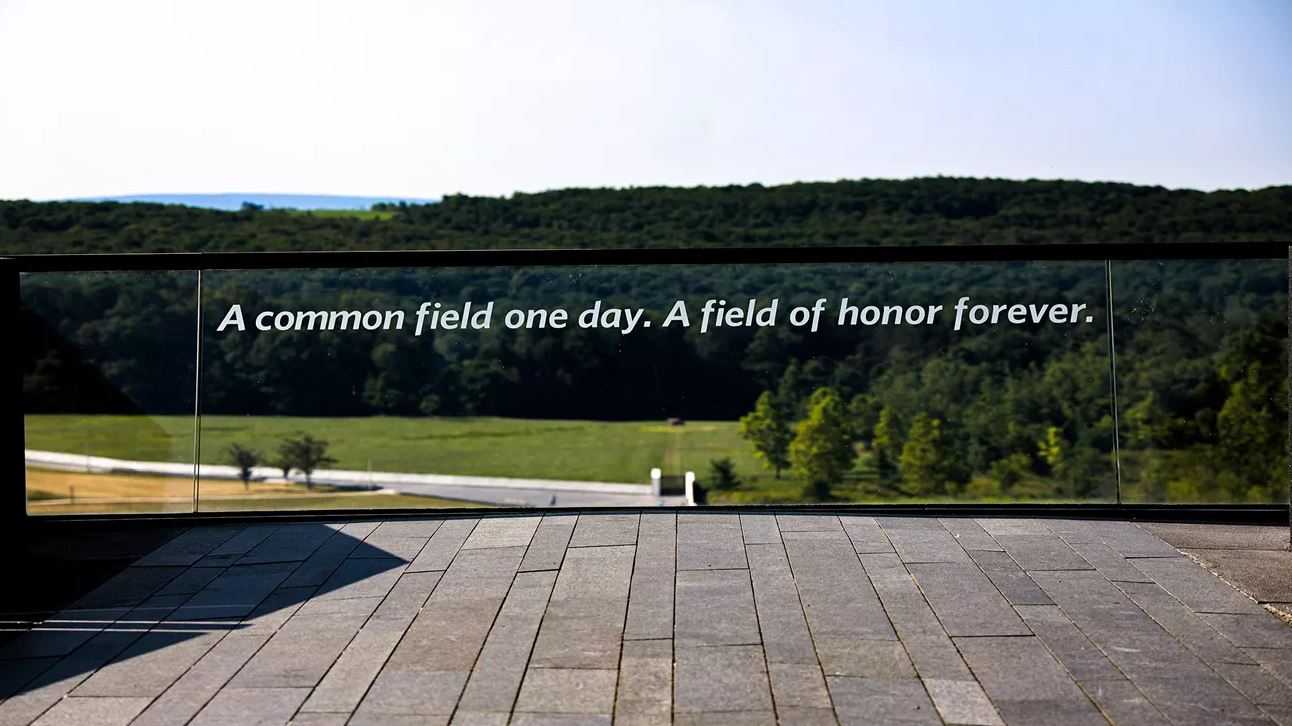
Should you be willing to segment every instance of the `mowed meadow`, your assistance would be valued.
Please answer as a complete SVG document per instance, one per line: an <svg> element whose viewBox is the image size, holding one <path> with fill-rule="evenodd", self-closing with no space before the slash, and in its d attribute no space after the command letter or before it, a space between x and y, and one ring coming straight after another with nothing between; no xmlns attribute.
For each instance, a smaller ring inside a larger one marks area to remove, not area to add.
<svg viewBox="0 0 1292 726"><path fill-rule="evenodd" d="M752 447L739 436L736 421L696 421L674 426L662 421L607 422L580 420L538 420L483 417L374 417L334 418L203 416L201 420L200 458L203 464L231 464L227 450L234 443L260 451L267 466L274 459L278 442L302 432L328 442L328 454L337 462L327 468L358 470L634 483L647 483L653 466L675 475L691 469L702 477L712 459L731 457L739 474L748 478L771 477L754 459ZM193 418L184 416L59 415L26 416L26 448L145 461L192 461Z"/></svg>

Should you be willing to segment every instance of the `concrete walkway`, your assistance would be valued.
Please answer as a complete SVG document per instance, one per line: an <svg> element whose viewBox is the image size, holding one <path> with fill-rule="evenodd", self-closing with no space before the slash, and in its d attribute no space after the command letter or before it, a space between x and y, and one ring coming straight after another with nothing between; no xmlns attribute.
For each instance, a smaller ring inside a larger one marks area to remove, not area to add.
<svg viewBox="0 0 1292 726"><path fill-rule="evenodd" d="M0 645L0 724L547 724L909 723L994 724L1292 724L1292 627L1142 526L1124 522L633 512L612 514L199 527L177 536L60 614Z"/></svg>

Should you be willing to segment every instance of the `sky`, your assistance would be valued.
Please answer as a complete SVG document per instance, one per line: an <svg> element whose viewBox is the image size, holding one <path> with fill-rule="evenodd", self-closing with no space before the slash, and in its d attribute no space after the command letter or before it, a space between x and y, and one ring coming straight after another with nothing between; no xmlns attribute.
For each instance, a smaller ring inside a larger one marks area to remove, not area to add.
<svg viewBox="0 0 1292 726"><path fill-rule="evenodd" d="M290 0L0 0L0 197L41 199L153 193L261 192L436 197L451 193L498 195L576 186L712 185L940 175L1107 180L1209 190L1292 184L1292 3L1276 1L956 2L563 1L523 2L294 2Z"/></svg>

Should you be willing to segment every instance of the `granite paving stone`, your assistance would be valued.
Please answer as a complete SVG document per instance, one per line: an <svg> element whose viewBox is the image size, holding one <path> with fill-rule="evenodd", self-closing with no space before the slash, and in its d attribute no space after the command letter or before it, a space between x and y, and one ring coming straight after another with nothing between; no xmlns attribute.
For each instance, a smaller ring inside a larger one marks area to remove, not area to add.
<svg viewBox="0 0 1292 726"><path fill-rule="evenodd" d="M1003 723L981 686L975 681L931 679L923 681L936 709L945 723L969 726L1003 726Z"/></svg>
<svg viewBox="0 0 1292 726"><path fill-rule="evenodd" d="M999 535L994 538L1024 571L1063 570L1087 570L1093 568L1059 537L1051 535Z"/></svg>
<svg viewBox="0 0 1292 726"><path fill-rule="evenodd" d="M1247 665L1234 663L1217 663L1212 666L1221 676L1250 701L1259 705L1292 706L1292 687L1277 678L1267 670L1256 664Z"/></svg>
<svg viewBox="0 0 1292 726"><path fill-rule="evenodd" d="M803 531L840 531L842 528L837 517L832 515L783 515L776 515L776 521L780 532Z"/></svg>
<svg viewBox="0 0 1292 726"><path fill-rule="evenodd" d="M676 666L674 685L674 698L675 710L678 714L696 712L714 712L771 711L772 703L766 666L761 646L718 646L718 647L675 648Z"/></svg>
<svg viewBox="0 0 1292 726"><path fill-rule="evenodd" d="M1048 712L1047 723L1080 724L1106 724L1105 720L1097 709L1049 652L1039 639L1032 637L963 637L954 641L979 682L1006 723L1028 723Z"/></svg>
<svg viewBox="0 0 1292 726"><path fill-rule="evenodd" d="M371 619L363 626L336 659L302 707L301 711L324 712L350 712L356 709L368 688L404 634L412 619L411 614L405 619Z"/></svg>
<svg viewBox="0 0 1292 726"><path fill-rule="evenodd" d="M969 671L923 595L905 567L899 562L894 565L886 555L860 555L861 559L886 612L921 678L929 679L966 680L971 678Z"/></svg>
<svg viewBox="0 0 1292 726"><path fill-rule="evenodd" d="M1292 627L1144 526L1125 521L844 515L798 510L736 514L697 510L457 517L175 528L174 538L57 612L0 639L0 726L42 724L297 724L313 726L402 726L406 724L876 724L1292 724ZM1224 538L1262 548L1266 566L1285 554L1264 531L1190 527L1155 530L1210 545L1202 554L1242 555Z"/></svg>
<svg viewBox="0 0 1292 726"><path fill-rule="evenodd" d="M61 701L35 721L36 726L81 726L85 724L101 724L105 726L126 725L141 711L148 705L149 699L145 697L69 697Z"/></svg>
<svg viewBox="0 0 1292 726"><path fill-rule="evenodd" d="M613 717L605 714L563 714L541 713L516 713L511 722L512 726L610 726Z"/></svg>
<svg viewBox="0 0 1292 726"><path fill-rule="evenodd" d="M416 519L412 520L399 520L383 522L372 531L368 538L385 539L391 539L408 538L425 540L431 538L446 520L440 519Z"/></svg>
<svg viewBox="0 0 1292 726"><path fill-rule="evenodd" d="M779 542L772 544L751 544L746 547L755 603L767 660L771 663L816 664L817 658L805 618L797 589L784 548Z"/></svg>
<svg viewBox="0 0 1292 726"><path fill-rule="evenodd" d="M232 632L222 639L185 672L159 697L151 702L143 713L133 722L135 726L166 726L177 723L186 723L219 691L268 639L269 635L258 635Z"/></svg>
<svg viewBox="0 0 1292 726"><path fill-rule="evenodd" d="M283 587L315 587L321 585L350 554L362 543L362 539L370 533L370 529L376 529L375 523L371 528L364 528L357 531L347 525L321 545L302 563L291 574L283 583Z"/></svg>
<svg viewBox="0 0 1292 726"><path fill-rule="evenodd" d="M893 552L893 547L886 534L873 517L853 516L841 516L839 519L856 552L861 553L876 553Z"/></svg>
<svg viewBox="0 0 1292 726"><path fill-rule="evenodd" d="M941 720L922 683L917 680L878 679L830 676L827 681L833 704L841 724L862 724L867 725L879 723L906 724L940 724Z"/></svg>
<svg viewBox="0 0 1292 726"><path fill-rule="evenodd" d="M1196 614L1156 584L1149 583L1122 582L1117 585L1129 598L1167 631L1206 662L1212 664L1222 663L1253 664L1253 660L1223 636L1205 619L1210 616ZM1256 616L1264 622L1264 617Z"/></svg>
<svg viewBox="0 0 1292 726"><path fill-rule="evenodd" d="M194 564L218 547L227 542L239 533L241 528L234 526L202 526L187 530L159 547L138 560L135 565L140 567L157 566L189 566Z"/></svg>
<svg viewBox="0 0 1292 726"><path fill-rule="evenodd" d="M192 564L198 564L204 566L225 566L232 565L283 526L276 524L261 524L244 527L233 536L208 552L203 558Z"/></svg>
<svg viewBox="0 0 1292 726"><path fill-rule="evenodd" d="M1289 685L1292 685L1292 649L1264 647L1242 648L1244 653Z"/></svg>
<svg viewBox="0 0 1292 726"><path fill-rule="evenodd" d="M673 645L671 640L624 641L619 671L614 714L616 722L644 726L670 723L672 712L672 691Z"/></svg>
<svg viewBox="0 0 1292 726"><path fill-rule="evenodd" d="M188 569L181 566L151 566L147 567L131 566L113 576L90 592L76 601L70 609L86 609L136 606L159 591Z"/></svg>
<svg viewBox="0 0 1292 726"><path fill-rule="evenodd" d="M69 608L53 614L48 618L36 624L29 631L16 634L0 647L0 665L9 668L8 661L62 657L71 653L131 611L129 607L110 608Z"/></svg>
<svg viewBox="0 0 1292 726"><path fill-rule="evenodd" d="M356 719L376 724L398 723L397 717L419 717L406 719L410 723L447 723L455 707L468 675L465 671L444 670L435 668L433 663L421 664L406 664L384 668L369 689L355 714Z"/></svg>
<svg viewBox="0 0 1292 726"><path fill-rule="evenodd" d="M528 546L542 518L538 517L500 517L483 519L474 529L463 545L463 549L474 549L478 548Z"/></svg>
<svg viewBox="0 0 1292 726"><path fill-rule="evenodd" d="M872 678L914 678L916 674L905 647L901 642L893 640L868 640L843 637L834 637L820 640L817 645L820 667L826 675L854 676Z"/></svg>
<svg viewBox="0 0 1292 726"><path fill-rule="evenodd" d="M1002 550L1000 543L987 533L978 522L971 518L964 517L940 518L939 521L946 530L950 532L964 550L979 550L998 551ZM949 688L956 688L956 686L949 686ZM949 683L960 683L953 681Z"/></svg>
<svg viewBox="0 0 1292 726"><path fill-rule="evenodd" d="M397 619L412 618L418 613L441 578L443 573L435 571L425 572L403 572L371 617L375 619L393 618Z"/></svg>
<svg viewBox="0 0 1292 726"><path fill-rule="evenodd" d="M672 514L642 514L632 575L624 639L672 638L674 624L674 606L676 534L676 516Z"/></svg>
<svg viewBox="0 0 1292 726"><path fill-rule="evenodd" d="M1073 541L1101 542L1126 558L1176 558L1182 556L1178 549L1135 523L1116 521L1091 521L1076 523L1066 523L1064 532L1055 531L1066 540Z"/></svg>
<svg viewBox="0 0 1292 726"><path fill-rule="evenodd" d="M15 726L29 724L65 696L81 682L120 653L139 637L139 633L127 630L107 629L94 634L81 645L23 687L22 691L0 703L0 726Z"/></svg>
<svg viewBox="0 0 1292 726"><path fill-rule="evenodd" d="M286 724L310 692L307 688L258 687L254 688L229 687L220 691L198 714L191 722L192 726L245 726L249 724Z"/></svg>
<svg viewBox="0 0 1292 726"><path fill-rule="evenodd" d="M975 521L992 537L1003 535L1049 535L1055 533L1051 528L1051 522L1043 520L1026 518L976 518Z"/></svg>
<svg viewBox="0 0 1292 726"><path fill-rule="evenodd" d="M320 524L287 524L277 529L238 559L236 564L259 564L277 562L297 562L305 560L320 546L338 532L334 529Z"/></svg>
<svg viewBox="0 0 1292 726"><path fill-rule="evenodd" d="M682 713L676 714L674 721L675 726L725 726L729 724L733 726L774 726L777 722L775 713L770 710L748 711L706 712Z"/></svg>
<svg viewBox="0 0 1292 726"><path fill-rule="evenodd" d="M1187 723L1207 723L1214 720L1217 713L1226 713L1239 718L1259 717L1259 709L1244 698L1191 651L1165 631L1115 586L1094 572L1036 572L1037 581L1072 620L1108 658L1170 720Z"/></svg>
<svg viewBox="0 0 1292 726"><path fill-rule="evenodd" d="M516 705L516 712L553 713L584 713L609 715L613 712L617 677L617 669L592 669L530 668L525 676Z"/></svg>
<svg viewBox="0 0 1292 726"><path fill-rule="evenodd" d="M304 605L309 602L311 598L318 590L314 587L281 587L270 593L247 617L237 624L238 633L271 636ZM184 609L178 608L176 613L181 615Z"/></svg>
<svg viewBox="0 0 1292 726"><path fill-rule="evenodd" d="M713 570L709 571L682 571L677 573L675 640L678 647L713 645L759 644L761 640L749 572L745 570Z"/></svg>
<svg viewBox="0 0 1292 726"><path fill-rule="evenodd" d="M203 589L228 568L221 567L191 567L178 575L158 591L158 595L171 595L186 594L191 595Z"/></svg>
<svg viewBox="0 0 1292 726"><path fill-rule="evenodd" d="M386 557L367 559L349 559L341 563L329 578L323 583L315 600L383 597L392 589L403 573L406 566L406 560Z"/></svg>
<svg viewBox="0 0 1292 726"><path fill-rule="evenodd" d="M424 675L430 670L460 674L464 683L484 643L510 587L522 556L524 547L473 549L456 557L418 613L376 681L439 682L456 682L456 677ZM411 675L399 675L406 670Z"/></svg>
<svg viewBox="0 0 1292 726"><path fill-rule="evenodd" d="M379 536L373 533L348 555L348 559L397 559L407 563L414 560L430 538L397 537Z"/></svg>
<svg viewBox="0 0 1292 726"><path fill-rule="evenodd" d="M446 570L461 547L479 521L475 519L451 519L443 522L429 539L416 558L406 567L409 572Z"/></svg>
<svg viewBox="0 0 1292 726"><path fill-rule="evenodd" d="M539 632L530 664L537 667L613 669L618 665L635 548L631 546L599 546L570 549L559 575Z"/></svg>
<svg viewBox="0 0 1292 726"><path fill-rule="evenodd" d="M1256 614L1233 614L1203 613L1199 616L1233 643L1241 647L1266 647L1292 649L1292 627L1271 614L1263 613Z"/></svg>
<svg viewBox="0 0 1292 726"><path fill-rule="evenodd" d="M1133 561L1126 558L1102 542L1069 542L1068 546L1085 560L1107 579L1117 582L1151 582L1153 581L1134 565Z"/></svg>
<svg viewBox="0 0 1292 726"><path fill-rule="evenodd" d="M175 620L207 620L225 618L241 618L249 614L293 572L298 562L231 566L181 606L171 618Z"/></svg>
<svg viewBox="0 0 1292 726"><path fill-rule="evenodd" d="M149 699L157 697L219 641L227 631L215 629L202 632L160 629L145 633L111 662L102 667L73 691L71 695L83 697L145 697Z"/></svg>
<svg viewBox="0 0 1292 726"><path fill-rule="evenodd" d="M314 600L302 606L247 663L232 681L232 686L251 688L275 687L290 688L311 688L317 685L379 603L379 598L336 600Z"/></svg>
<svg viewBox="0 0 1292 726"><path fill-rule="evenodd" d="M776 523L776 516L768 514L757 514L751 515L741 514L740 519L743 537L745 544L777 544L781 542L779 530Z"/></svg>
<svg viewBox="0 0 1292 726"><path fill-rule="evenodd" d="M1135 561L1134 565L1164 589L1193 610L1202 613L1230 613L1265 614L1263 608L1249 597L1203 569L1188 558L1148 558Z"/></svg>
<svg viewBox="0 0 1292 726"><path fill-rule="evenodd" d="M830 710L832 706L821 668L813 664L780 664L769 664L768 669L774 704L779 712L788 709Z"/></svg>
<svg viewBox="0 0 1292 726"><path fill-rule="evenodd" d="M517 574L470 675L459 708L477 712L510 712L526 671L526 667L545 610L556 580L556 573L552 571L537 571Z"/></svg>
<svg viewBox="0 0 1292 726"><path fill-rule="evenodd" d="M1069 672L1079 685L1086 687L1098 681L1125 679L1121 673L1103 653L1068 617L1058 606L1049 605L1015 607L1026 624L1045 644L1050 651Z"/></svg>
<svg viewBox="0 0 1292 726"><path fill-rule="evenodd" d="M907 566L946 632L952 636L991 636L1030 635L1031 631L1024 625L1010 605L988 578L973 564L927 563Z"/></svg>
<svg viewBox="0 0 1292 726"><path fill-rule="evenodd" d="M578 515L548 515L543 517L531 539L520 569L522 571L553 570L559 569L575 527Z"/></svg>
<svg viewBox="0 0 1292 726"><path fill-rule="evenodd" d="M677 525L677 569L683 570L747 568L741 523L738 515L699 516L695 515L679 515Z"/></svg>
<svg viewBox="0 0 1292 726"><path fill-rule="evenodd" d="M1082 684L1083 689L1091 700L1095 703L1113 724L1130 724L1150 726L1164 726L1170 722L1166 718L1131 681L1123 677L1093 681Z"/></svg>
<svg viewBox="0 0 1292 726"><path fill-rule="evenodd" d="M1042 605L1051 604L1050 599L1044 593L1010 555L1002 551L977 550L969 552L973 560L1012 605Z"/></svg>
<svg viewBox="0 0 1292 726"><path fill-rule="evenodd" d="M630 514L595 514L579 515L569 546L578 547L632 545L636 543L640 515L634 513Z"/></svg>
<svg viewBox="0 0 1292 726"><path fill-rule="evenodd" d="M937 529L903 528L886 528L885 532L902 561L906 563L952 563L969 564L971 560L954 536L939 525ZM937 520L929 520L936 524Z"/></svg>
<svg viewBox="0 0 1292 726"><path fill-rule="evenodd" d="M895 639L896 635L850 542L846 538L841 540L789 540L784 543L810 631L816 640L837 637L847 637L859 639Z"/></svg>

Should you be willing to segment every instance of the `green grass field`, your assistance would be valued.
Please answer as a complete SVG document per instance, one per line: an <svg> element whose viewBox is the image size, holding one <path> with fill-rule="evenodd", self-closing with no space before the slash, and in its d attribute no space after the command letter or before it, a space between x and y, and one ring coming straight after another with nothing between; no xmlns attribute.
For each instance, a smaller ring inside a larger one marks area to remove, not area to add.
<svg viewBox="0 0 1292 726"><path fill-rule="evenodd" d="M749 444L738 436L736 422L689 422L683 426L670 426L663 422L612 422L486 418L320 418L203 416L201 424L201 462L227 465L227 449L233 442L254 448L271 458L279 441L300 431L330 442L329 454L338 460L333 468L384 471L647 483L651 467L662 467L666 473L681 473L689 469L702 474L713 458L732 457L740 474L753 475L760 471ZM125 416L35 415L26 417L27 448L150 461L192 461L193 419L182 416L135 417Z"/></svg>

